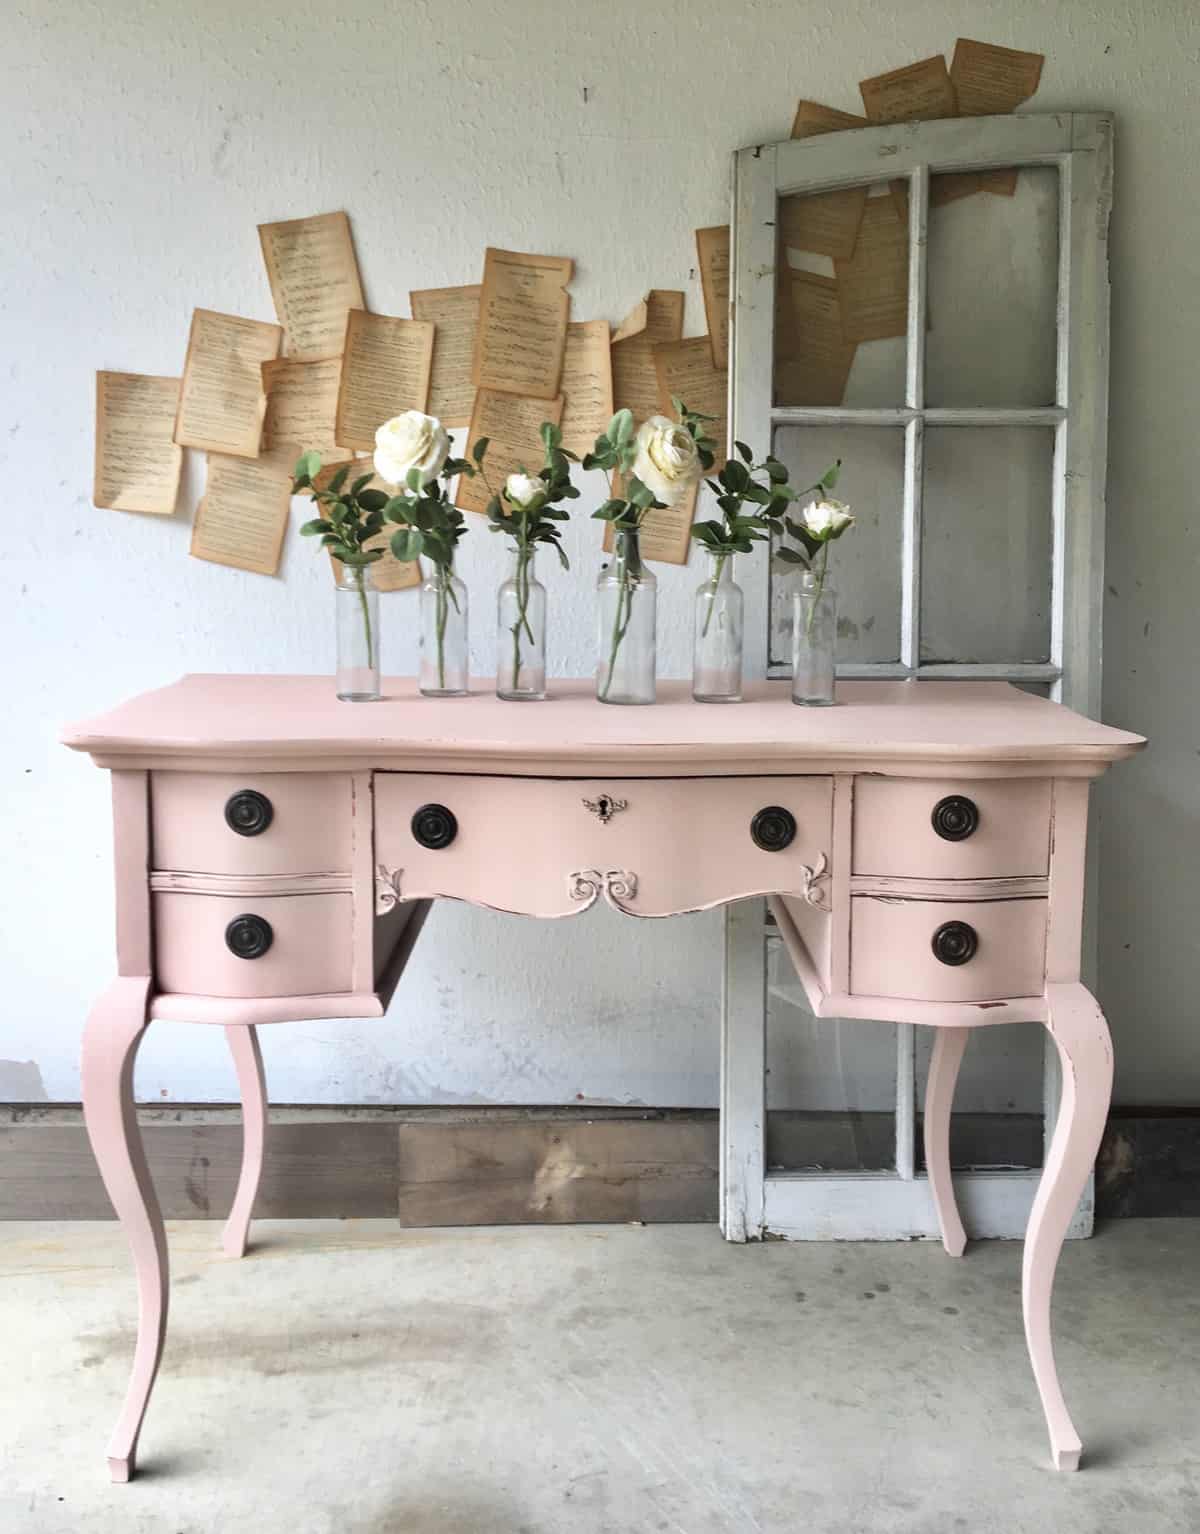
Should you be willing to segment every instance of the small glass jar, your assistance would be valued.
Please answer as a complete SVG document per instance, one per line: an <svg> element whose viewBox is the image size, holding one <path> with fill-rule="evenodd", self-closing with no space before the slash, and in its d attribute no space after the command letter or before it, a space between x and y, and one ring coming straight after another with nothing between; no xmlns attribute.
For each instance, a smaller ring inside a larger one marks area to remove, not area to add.
<svg viewBox="0 0 1200 1534"><path fill-rule="evenodd" d="M546 695L545 639L546 635L546 588L537 580L535 569L536 548L532 545L513 545L509 577L499 586L497 604L497 697L509 701L543 700Z"/></svg>
<svg viewBox="0 0 1200 1534"><path fill-rule="evenodd" d="M615 529L613 558L601 569L597 584L597 647L596 696L602 703L640 705L655 703L657 579L642 561L637 529Z"/></svg>
<svg viewBox="0 0 1200 1534"><path fill-rule="evenodd" d="M795 704L811 706L829 706L835 703L836 592L822 564L818 570L804 570L797 579L793 594L792 676L792 700Z"/></svg>
<svg viewBox="0 0 1200 1534"><path fill-rule="evenodd" d="M742 692L744 600L742 590L733 580L733 555L708 552L708 576L697 590L695 606L692 695L697 702L721 703L741 701Z"/></svg>
<svg viewBox="0 0 1200 1534"><path fill-rule="evenodd" d="M374 584L370 565L350 565L335 560L335 601L337 653L336 692L339 700L354 702L376 701L381 697L380 683L379 628L378 592Z"/></svg>
<svg viewBox="0 0 1200 1534"><path fill-rule="evenodd" d="M419 686L422 694L431 697L463 696L469 692L468 603L466 587L451 567L429 564L420 589L420 663Z"/></svg>

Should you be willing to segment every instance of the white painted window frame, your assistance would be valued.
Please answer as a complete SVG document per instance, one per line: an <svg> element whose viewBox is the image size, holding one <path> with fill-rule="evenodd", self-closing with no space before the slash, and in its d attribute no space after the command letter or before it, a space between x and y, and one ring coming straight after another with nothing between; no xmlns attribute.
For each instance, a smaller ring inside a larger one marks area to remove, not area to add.
<svg viewBox="0 0 1200 1534"><path fill-rule="evenodd" d="M729 412L731 437L761 445L782 425L847 425L904 428L901 661L838 666L841 677L991 678L1049 683L1051 696L1092 717L1099 716L1108 378L1108 218L1111 201L1112 119L1108 114L1030 114L877 126L738 150L733 157ZM1055 405L1042 408L928 408L924 402L928 182L932 174L1027 165L1055 166L1059 180L1059 255ZM1051 660L1044 664L920 662L920 587L923 437L925 426L1053 427ZM777 198L900 178L909 184L910 252L905 404L895 408L781 407L772 404ZM914 1168L914 1028L897 1025L896 1171L887 1173L768 1173L765 1164L766 971L764 902L752 900L727 909L722 1034L721 1223L728 1240L758 1239L768 1232L797 1239L900 1239L938 1234L927 1182ZM969 1231L977 1236L1022 1236L1040 1171L956 1173L956 1191ZM768 675L769 577L766 559L744 568L746 675ZM1058 1088L1056 1056L1048 1046L1044 1098L1047 1139L1052 1131ZM1086 1237L1093 1227L1090 1183L1069 1234ZM1095 857L1090 859L1089 892L1096 880Z"/></svg>

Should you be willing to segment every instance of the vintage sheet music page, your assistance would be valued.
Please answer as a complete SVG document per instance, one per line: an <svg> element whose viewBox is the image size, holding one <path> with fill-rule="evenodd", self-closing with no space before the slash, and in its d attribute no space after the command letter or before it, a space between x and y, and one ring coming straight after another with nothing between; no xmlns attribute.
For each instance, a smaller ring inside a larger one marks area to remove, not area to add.
<svg viewBox="0 0 1200 1534"><path fill-rule="evenodd" d="M427 410L434 341L434 324L353 310L348 313L336 409L335 440L341 448L374 451L376 428L394 416L410 409Z"/></svg>
<svg viewBox="0 0 1200 1534"><path fill-rule="evenodd" d="M869 119L810 100L802 98L798 103L790 136L795 140L833 131L839 131L868 125Z"/></svg>
<svg viewBox="0 0 1200 1534"><path fill-rule="evenodd" d="M711 344L712 361L715 367L725 369L728 365L730 282L730 225L698 229L695 235L706 317Z"/></svg>
<svg viewBox="0 0 1200 1534"><path fill-rule="evenodd" d="M659 393L659 408L663 414L674 418L672 396L696 413L712 417L707 426L707 434L716 443L714 473L722 468L728 455L728 375L726 369L713 367L710 337L700 336L654 346L654 354Z"/></svg>
<svg viewBox="0 0 1200 1534"><path fill-rule="evenodd" d="M1040 82L1044 61L1044 55L958 38L950 69L950 78L956 93L959 112L963 115L996 115L1010 113L1035 94ZM1018 173L1015 168L981 173L980 179L985 190L996 195L1012 196L1015 192Z"/></svg>
<svg viewBox="0 0 1200 1534"><path fill-rule="evenodd" d="M341 353L348 310L366 308L347 214L335 213L257 226L277 316L285 331L285 354L298 360L320 359Z"/></svg>
<svg viewBox="0 0 1200 1534"><path fill-rule="evenodd" d="M581 457L592 450L597 437L605 431L614 412L609 323L604 320L571 323L568 328L562 376L563 406L561 426L564 449Z"/></svg>
<svg viewBox="0 0 1200 1534"><path fill-rule="evenodd" d="M868 115L873 122L890 122L944 118L958 115L957 97L943 55L938 55L860 82L860 90ZM981 191L982 183L978 172L939 174L931 178L929 198L932 207ZM907 220L907 182L893 182L893 194L901 220Z"/></svg>
<svg viewBox="0 0 1200 1534"><path fill-rule="evenodd" d="M289 357L262 364L262 375L267 401L262 443L264 451L288 448L298 457L301 451L315 450L325 457L336 455L335 422L342 359L336 356L320 360L300 361Z"/></svg>
<svg viewBox="0 0 1200 1534"><path fill-rule="evenodd" d="M865 205L862 224L854 254L850 260L835 262L844 341L854 343L906 335L909 257L907 229L890 195L870 196Z"/></svg>
<svg viewBox="0 0 1200 1534"><path fill-rule="evenodd" d="M572 258L512 252L490 247L486 249L473 377L478 388L551 399L559 394L570 304L567 288L575 267Z"/></svg>
<svg viewBox="0 0 1200 1534"><path fill-rule="evenodd" d="M680 340L682 336L685 294L677 290L651 290L628 315L613 337L611 350L614 404L615 409L631 409L636 425L659 411L657 374L654 363L654 345Z"/></svg>
<svg viewBox="0 0 1200 1534"><path fill-rule="evenodd" d="M677 506L648 510L642 521L639 541L640 551L644 558L662 563L687 565L691 550L691 532L700 489L697 484ZM611 553L614 546L613 524L605 522L602 544L603 552ZM621 477L615 471L610 479L613 497L623 497Z"/></svg>
<svg viewBox="0 0 1200 1534"><path fill-rule="evenodd" d="M784 248L823 254L835 259L847 260L853 255L868 194L868 188L864 185L820 193L787 195L778 199L779 234Z"/></svg>
<svg viewBox="0 0 1200 1534"><path fill-rule="evenodd" d="M775 369L775 403L781 405L812 406L841 404L856 348L844 339L837 280L813 273L797 270L790 272L790 313L782 318L779 352Z"/></svg>
<svg viewBox="0 0 1200 1534"><path fill-rule="evenodd" d="M282 335L281 326L200 309L193 312L173 439L179 445L200 448L217 453L254 458L259 451L266 400L262 384L261 363L278 358Z"/></svg>
<svg viewBox="0 0 1200 1534"><path fill-rule="evenodd" d="M479 284L409 292L413 319L435 325L432 365L427 410L450 429L469 426L474 399L473 363L477 337L482 289Z"/></svg>
<svg viewBox="0 0 1200 1534"><path fill-rule="evenodd" d="M93 503L97 508L171 515L176 508L183 450L172 440L181 384L179 378L101 371L96 373L96 399Z"/></svg>
<svg viewBox="0 0 1200 1534"><path fill-rule="evenodd" d="M467 439L467 457L481 437L488 437L489 444L484 462L487 479L477 473L474 479L460 474L453 503L462 511L485 514L493 489L499 494L508 475L522 467L532 475L540 470L545 455L539 429L545 420L560 425L563 411L563 397L552 400L514 395L499 391L480 389L476 395L474 410Z"/></svg>
<svg viewBox="0 0 1200 1534"><path fill-rule="evenodd" d="M189 552L193 557L265 575L274 575L278 571L281 548L289 517L293 465L285 452L275 452L253 460L210 453L207 458L207 478L204 494L197 506Z"/></svg>
<svg viewBox="0 0 1200 1534"><path fill-rule="evenodd" d="M386 592L415 588L421 584L420 561L398 561L390 550L391 537L401 528L394 524L388 524L363 546L369 550L380 548L384 551L382 558L371 565L372 578L377 591ZM369 488L378 489L390 495L395 489L374 475L371 458L363 457L349 460L345 459L324 464L313 482L317 489L325 489L333 477L343 466L349 469L345 483L346 488L366 473L372 476ZM340 565L331 552L330 562L335 578ZM320 514L320 504L315 502L313 516Z"/></svg>

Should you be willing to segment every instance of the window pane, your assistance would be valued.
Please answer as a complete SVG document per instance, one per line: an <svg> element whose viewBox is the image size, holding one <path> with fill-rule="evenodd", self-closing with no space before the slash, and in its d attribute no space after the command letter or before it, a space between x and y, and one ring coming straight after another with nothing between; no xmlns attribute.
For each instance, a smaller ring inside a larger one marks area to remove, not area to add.
<svg viewBox="0 0 1200 1534"><path fill-rule="evenodd" d="M767 1161L772 1170L895 1170L896 1029L889 1024L814 1018L781 939L768 937L767 1063Z"/></svg>
<svg viewBox="0 0 1200 1534"><path fill-rule="evenodd" d="M951 1163L955 1169L1021 1167L1041 1167L1043 1160L1043 1028L1034 1024L1002 1024L971 1030L955 1093L950 1139ZM916 1108L920 1124L935 1028L918 1028L916 1042ZM918 1166L925 1165L920 1132L917 1141Z"/></svg>
<svg viewBox="0 0 1200 1534"><path fill-rule="evenodd" d="M930 427L925 431L921 590L921 660L927 662L1046 662L1050 651L1053 428Z"/></svg>
<svg viewBox="0 0 1200 1534"><path fill-rule="evenodd" d="M788 468L793 484L801 487L813 483L839 458L843 464L835 495L852 505L858 524L831 547L830 572L838 597L838 660L842 662L897 661L900 653L900 551L902 530L904 431L886 427L840 426L784 427L775 428L773 452ZM771 664L786 665L791 662L791 598L796 569L771 561Z"/></svg>
<svg viewBox="0 0 1200 1534"><path fill-rule="evenodd" d="M1019 170L931 176L927 244L928 331L926 337L926 403L933 406L1045 406L1055 404L1058 243L1058 171L1053 167L1027 167Z"/></svg>
<svg viewBox="0 0 1200 1534"><path fill-rule="evenodd" d="M908 233L903 204L885 184L781 197L777 205L778 255L777 261L774 401L779 406L855 406L898 405L904 401L908 266Z"/></svg>

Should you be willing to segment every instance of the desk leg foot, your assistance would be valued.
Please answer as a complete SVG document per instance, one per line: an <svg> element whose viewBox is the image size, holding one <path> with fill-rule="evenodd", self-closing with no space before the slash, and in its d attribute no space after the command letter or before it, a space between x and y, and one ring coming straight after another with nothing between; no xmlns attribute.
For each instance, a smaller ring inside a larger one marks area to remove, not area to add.
<svg viewBox="0 0 1200 1534"><path fill-rule="evenodd" d="M936 1029L926 1088L923 1119L924 1156L930 1189L938 1219L944 1248L950 1256L963 1256L967 1238L957 1207L950 1165L949 1134L953 1098L960 1067L970 1030L966 1028L940 1027Z"/></svg>
<svg viewBox="0 0 1200 1534"><path fill-rule="evenodd" d="M139 1307L137 1341L126 1396L108 1448L108 1465L113 1481L128 1481L134 1471L138 1437L161 1357L167 1321L168 1263L164 1229L137 1123L132 1084L135 1056L146 1026L149 980L138 976L118 978L91 1011L84 1033L82 1056L82 1095L87 1131L105 1188L130 1244L137 1276Z"/></svg>
<svg viewBox="0 0 1200 1534"><path fill-rule="evenodd" d="M239 1180L230 1213L222 1234L222 1248L231 1258L241 1258L245 1253L252 1214L263 1169L268 1103L263 1063L256 1030L253 1025L231 1025L224 1029L237 1072L243 1113L243 1150Z"/></svg>
<svg viewBox="0 0 1200 1534"><path fill-rule="evenodd" d="M1023 1265L1023 1309L1027 1347L1046 1418L1055 1468L1066 1471L1078 1469L1081 1445L1062 1396L1054 1360L1050 1320L1053 1280L1063 1241L1097 1154L1110 1102L1113 1068L1111 1041L1106 1021L1092 995L1079 983L1060 983L1047 985L1048 1027L1058 1051L1062 1068L1062 1092L1057 1122L1026 1232Z"/></svg>

